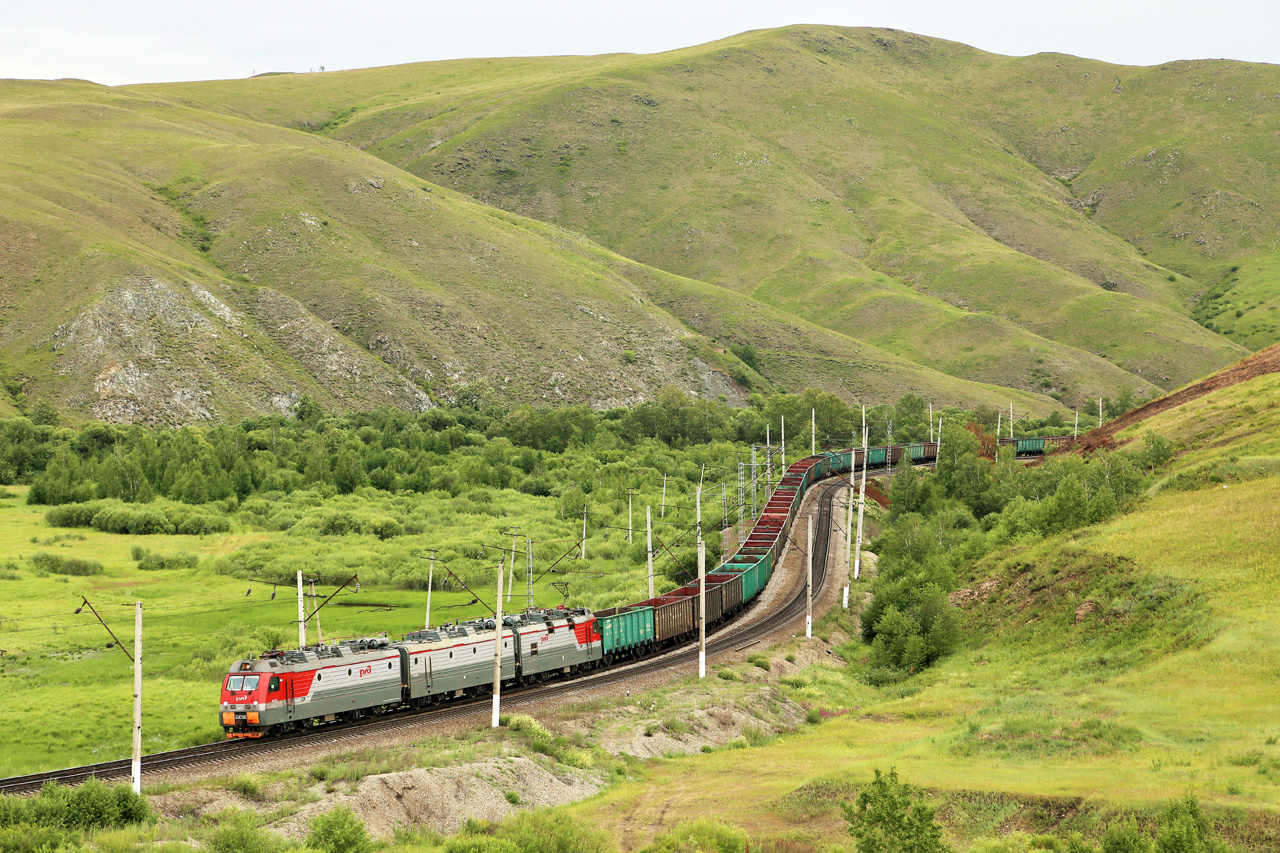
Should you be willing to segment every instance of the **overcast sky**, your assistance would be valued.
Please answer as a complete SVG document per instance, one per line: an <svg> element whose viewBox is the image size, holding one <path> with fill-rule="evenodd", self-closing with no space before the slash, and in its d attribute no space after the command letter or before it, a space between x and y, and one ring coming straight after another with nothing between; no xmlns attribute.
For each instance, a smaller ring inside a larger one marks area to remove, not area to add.
<svg viewBox="0 0 1280 853"><path fill-rule="evenodd" d="M575 0L342 0L233 0L198 4L183 0L17 0L7 4L0 22L0 78L83 78L106 84L245 77L266 71L336 70L461 57L655 52L702 43L749 30L801 23L891 27L966 43L993 52L1016 55L1055 51L1124 64L1149 65L1175 59L1222 58L1280 64L1280 0L900 0L738 0L652 0L579 2Z"/></svg>

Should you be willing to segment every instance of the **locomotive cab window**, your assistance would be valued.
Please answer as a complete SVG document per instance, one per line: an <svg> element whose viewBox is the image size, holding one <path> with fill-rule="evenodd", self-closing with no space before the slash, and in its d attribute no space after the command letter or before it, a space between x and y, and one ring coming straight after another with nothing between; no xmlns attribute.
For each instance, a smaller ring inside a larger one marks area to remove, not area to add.
<svg viewBox="0 0 1280 853"><path fill-rule="evenodd" d="M281 685L281 681L279 676L272 676L268 685L268 692L279 692Z"/></svg>
<svg viewBox="0 0 1280 853"><path fill-rule="evenodd" d="M250 675L244 677L243 691L253 691L257 689L261 677L257 675Z"/></svg>
<svg viewBox="0 0 1280 853"><path fill-rule="evenodd" d="M241 691L244 679L243 676L234 675L228 677L226 689L231 692L236 692Z"/></svg>

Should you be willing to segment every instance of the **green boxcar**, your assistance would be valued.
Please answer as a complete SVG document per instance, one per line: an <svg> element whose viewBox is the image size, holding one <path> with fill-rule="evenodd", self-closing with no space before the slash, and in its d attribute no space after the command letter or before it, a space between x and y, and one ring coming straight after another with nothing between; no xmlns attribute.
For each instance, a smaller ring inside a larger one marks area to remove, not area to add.
<svg viewBox="0 0 1280 853"><path fill-rule="evenodd" d="M1018 455L1029 454L1044 454L1045 440L1042 436L1038 438L1020 438L1016 440L1016 452Z"/></svg>
<svg viewBox="0 0 1280 853"><path fill-rule="evenodd" d="M604 654L614 654L654 640L653 607L643 606L608 610L596 613L598 628L602 636L602 650Z"/></svg>
<svg viewBox="0 0 1280 853"><path fill-rule="evenodd" d="M927 449L924 445L914 444L909 446L910 459L914 462L919 462L925 459Z"/></svg>
<svg viewBox="0 0 1280 853"><path fill-rule="evenodd" d="M758 593L764 584L765 567L769 559L767 554L755 562L738 561L727 563L720 567L717 571L739 574L743 575L743 587L742 594L744 603L752 600Z"/></svg>
<svg viewBox="0 0 1280 853"><path fill-rule="evenodd" d="M882 447L873 447L868 449L868 466L884 466L886 459L886 448Z"/></svg>

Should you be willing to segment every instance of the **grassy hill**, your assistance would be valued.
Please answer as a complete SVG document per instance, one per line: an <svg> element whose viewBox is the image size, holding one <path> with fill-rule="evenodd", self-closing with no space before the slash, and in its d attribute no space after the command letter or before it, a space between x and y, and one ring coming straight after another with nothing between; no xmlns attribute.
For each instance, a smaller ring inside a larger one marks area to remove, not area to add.
<svg viewBox="0 0 1280 853"><path fill-rule="evenodd" d="M1075 403L1103 384L1122 382L1142 392L1176 387L1242 355L1243 349L1197 325L1191 315L1200 298L1270 247L1277 201L1264 152L1276 127L1269 99L1280 83L1277 68L1236 63L1178 63L1162 68L1124 68L1057 55L1008 59L952 43L892 31L792 26L655 56L449 62L353 72L162 87L249 116L333 137L491 204L580 231L621 254L681 275L747 293L811 320L954 375L1057 392ZM1249 281L1238 300L1266 301L1267 293ZM1271 340L1229 333L1252 347Z"/></svg>
<svg viewBox="0 0 1280 853"><path fill-rule="evenodd" d="M656 300L678 301L695 284L625 260L553 226L514 216L421 181L356 150L299 132L88 84L10 84L1 96L12 105L4 132L11 157L4 218L16 250L2 269L6 314L0 332L11 371L36 377L41 391L102 419L182 422L288 408L305 392L334 407L423 406L481 378L512 399L622 404L644 398L666 383L709 395L744 393L726 374L737 363L687 328L690 319L655 305ZM832 378L837 371L780 371L791 381L835 385L847 394L885 400L911 390L958 401L981 399L996 405L1009 395L939 374L732 293L713 294L701 304L722 324L735 314L753 314L774 332L764 362L827 357L870 368L864 375ZM1052 402L1020 394L1018 404L1044 411Z"/></svg>
<svg viewBox="0 0 1280 853"><path fill-rule="evenodd" d="M331 408L426 407L481 379L510 401L581 401L614 406L645 399L667 383L707 396L743 397L747 389L729 376L747 369L696 329L702 324L729 332L760 328L762 359L786 385L816 384L874 403L912 391L950 402L1001 404L1010 393L939 373L733 292L720 291L629 261L558 227L501 211L415 177L353 148L309 134L194 106L184 100L78 83L12 83L0 86L6 156L1 225L8 249L0 260L0 330L9 406L35 395L48 396L83 414L111 420L179 423L290 409L306 393ZM1044 412L1055 405L1046 396L1015 394L1019 407ZM687 303L713 320L672 311Z"/></svg>
<svg viewBox="0 0 1280 853"><path fill-rule="evenodd" d="M508 400L581 400L604 406L646 399L662 384L738 399L752 388L822 386L871 403L914 390L950 403L995 403L1017 388L1015 403L1037 411L1133 390L1141 399L1181 385L1274 341L1276 192L1269 151L1280 72L1275 67L1212 61L1130 69L1053 54L1014 59L895 31L791 26L662 54L453 61L341 72L109 89L78 82L0 82L5 181L0 229L0 344L7 387L27 386L0 406L44 393L83 415L176 422L290 408L304 392L332 407L424 406L482 378ZM763 341L762 375L753 375L723 350L750 329Z"/></svg>

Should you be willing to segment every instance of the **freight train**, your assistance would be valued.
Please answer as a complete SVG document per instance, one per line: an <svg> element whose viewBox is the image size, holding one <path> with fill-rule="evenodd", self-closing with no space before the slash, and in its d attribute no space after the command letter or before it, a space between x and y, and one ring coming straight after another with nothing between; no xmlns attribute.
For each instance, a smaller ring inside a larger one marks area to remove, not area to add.
<svg viewBox="0 0 1280 853"><path fill-rule="evenodd" d="M698 580L636 604L593 612L585 609L534 610L504 617L500 629L493 619L468 621L409 633L399 641L376 637L313 645L294 650L269 650L254 658L234 662L222 685L220 721L228 738L256 738L406 709L424 707L457 698L479 696L492 690L496 634L501 631L501 676L503 685L530 684L610 665L693 640L698 635ZM923 443L819 453L788 465L742 546L705 577L706 624L711 628L736 615L759 595L773 575L808 487L820 479L866 467L880 469L904 463L927 464L936 461L938 444ZM1001 439L1020 455L1039 455L1070 438Z"/></svg>

